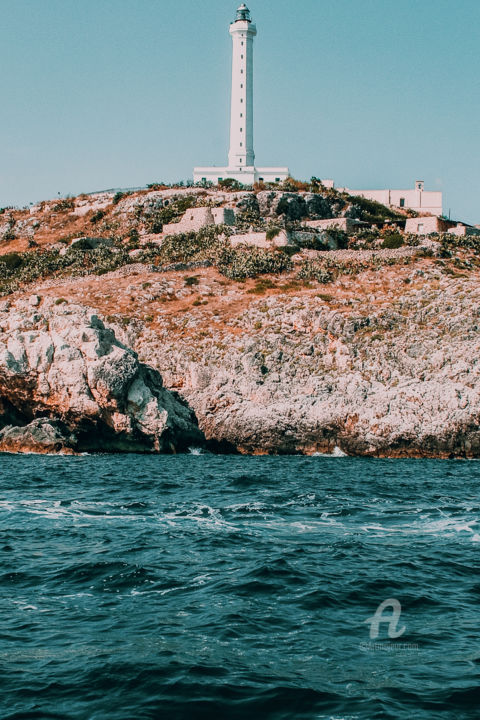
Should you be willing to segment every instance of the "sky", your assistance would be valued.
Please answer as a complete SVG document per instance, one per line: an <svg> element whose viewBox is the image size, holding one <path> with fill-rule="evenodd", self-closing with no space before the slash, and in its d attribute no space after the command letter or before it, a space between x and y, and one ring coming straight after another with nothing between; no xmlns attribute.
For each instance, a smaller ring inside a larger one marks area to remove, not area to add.
<svg viewBox="0 0 480 720"><path fill-rule="evenodd" d="M194 165L226 164L228 150L231 41L227 28L235 15L237 0L0 0L0 206L23 205L56 196L190 179ZM294 178L332 178L336 185L358 189L413 188L415 179L425 180L425 190L443 190L445 214L474 224L480 223L480 0L251 0L248 4L257 27L254 56L254 140L258 165L288 165Z"/></svg>

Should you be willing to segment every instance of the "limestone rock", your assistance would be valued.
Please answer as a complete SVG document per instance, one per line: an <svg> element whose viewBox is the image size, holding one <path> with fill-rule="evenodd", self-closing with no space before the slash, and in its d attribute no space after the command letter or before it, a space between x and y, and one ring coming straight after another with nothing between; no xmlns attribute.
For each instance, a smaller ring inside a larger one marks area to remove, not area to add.
<svg viewBox="0 0 480 720"><path fill-rule="evenodd" d="M44 418L39 418L24 426L7 426L0 431L0 451L5 452L63 453L70 454L76 443L76 438L61 421Z"/></svg>
<svg viewBox="0 0 480 720"><path fill-rule="evenodd" d="M27 301L17 303L4 321L0 343L0 417L7 426L0 437L0 447L11 449L36 448L52 451L68 449L78 451L115 450L171 452L184 449L191 444L200 445L204 442L193 413L186 404L165 388L158 372L140 363L135 352L120 343L111 329L106 329L98 316L81 306L56 306L52 300L45 299L40 312Z"/></svg>

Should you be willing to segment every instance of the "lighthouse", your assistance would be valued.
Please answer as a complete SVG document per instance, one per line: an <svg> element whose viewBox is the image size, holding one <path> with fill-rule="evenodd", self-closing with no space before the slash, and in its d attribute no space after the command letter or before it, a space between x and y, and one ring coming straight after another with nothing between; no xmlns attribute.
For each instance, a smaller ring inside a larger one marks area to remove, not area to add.
<svg viewBox="0 0 480 720"><path fill-rule="evenodd" d="M252 20L248 7L243 3L237 10L235 21L230 24L229 31L232 38L232 69L230 115L230 146L228 156L228 166L194 167L194 183L210 182L216 183L229 178L235 179L243 184L250 184L261 181L271 183L280 182L290 175L287 167L255 167L253 109L253 45L257 30Z"/></svg>
<svg viewBox="0 0 480 720"><path fill-rule="evenodd" d="M257 33L256 26L251 22L249 9L243 4L238 8L235 22L231 23L229 32L233 40L230 133L229 167L241 172L248 168L254 167L255 156L253 146L253 40Z"/></svg>

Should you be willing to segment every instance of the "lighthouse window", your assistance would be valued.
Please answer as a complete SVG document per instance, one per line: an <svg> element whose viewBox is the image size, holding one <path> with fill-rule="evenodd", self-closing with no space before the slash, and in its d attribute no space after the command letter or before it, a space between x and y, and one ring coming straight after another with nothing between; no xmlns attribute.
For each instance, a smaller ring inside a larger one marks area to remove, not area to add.
<svg viewBox="0 0 480 720"><path fill-rule="evenodd" d="M241 97L240 102L243 103L243 98L242 99Z"/></svg>
<svg viewBox="0 0 480 720"><path fill-rule="evenodd" d="M243 117L243 113L240 113L240 117Z"/></svg>
<svg viewBox="0 0 480 720"><path fill-rule="evenodd" d="M241 74L243 74L243 69L241 69Z"/></svg>
<svg viewBox="0 0 480 720"><path fill-rule="evenodd" d="M241 84L240 87L243 88L243 84Z"/></svg>
<svg viewBox="0 0 480 720"><path fill-rule="evenodd" d="M241 147L243 147L243 143L241 141L240 146Z"/></svg>

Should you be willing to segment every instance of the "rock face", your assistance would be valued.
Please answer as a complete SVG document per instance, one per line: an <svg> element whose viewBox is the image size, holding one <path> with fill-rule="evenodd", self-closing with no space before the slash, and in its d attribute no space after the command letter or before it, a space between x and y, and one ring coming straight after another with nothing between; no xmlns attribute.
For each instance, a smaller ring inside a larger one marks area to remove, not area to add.
<svg viewBox="0 0 480 720"><path fill-rule="evenodd" d="M195 343L169 339L173 331L144 332L135 342L141 357L157 366L169 387L177 387L195 411L206 437L248 453L299 453L332 452L336 445L348 454L395 457L480 457L480 292L474 279L449 278L432 269L432 276L392 272L386 291L377 277L363 277L365 296L353 304L332 306L331 296L305 293L301 296L272 295L250 302L223 325L212 320L196 318L202 332Z"/></svg>
<svg viewBox="0 0 480 720"><path fill-rule="evenodd" d="M203 435L199 430L193 413L184 402L163 387L162 379L158 372L139 362L136 353L117 341L112 330L106 329L100 319L83 307L55 303L49 300L36 307L28 301L20 302L7 312L0 313L0 417L3 429L0 433L0 450L63 451L114 451L173 452L184 449L190 444L203 445Z"/></svg>

